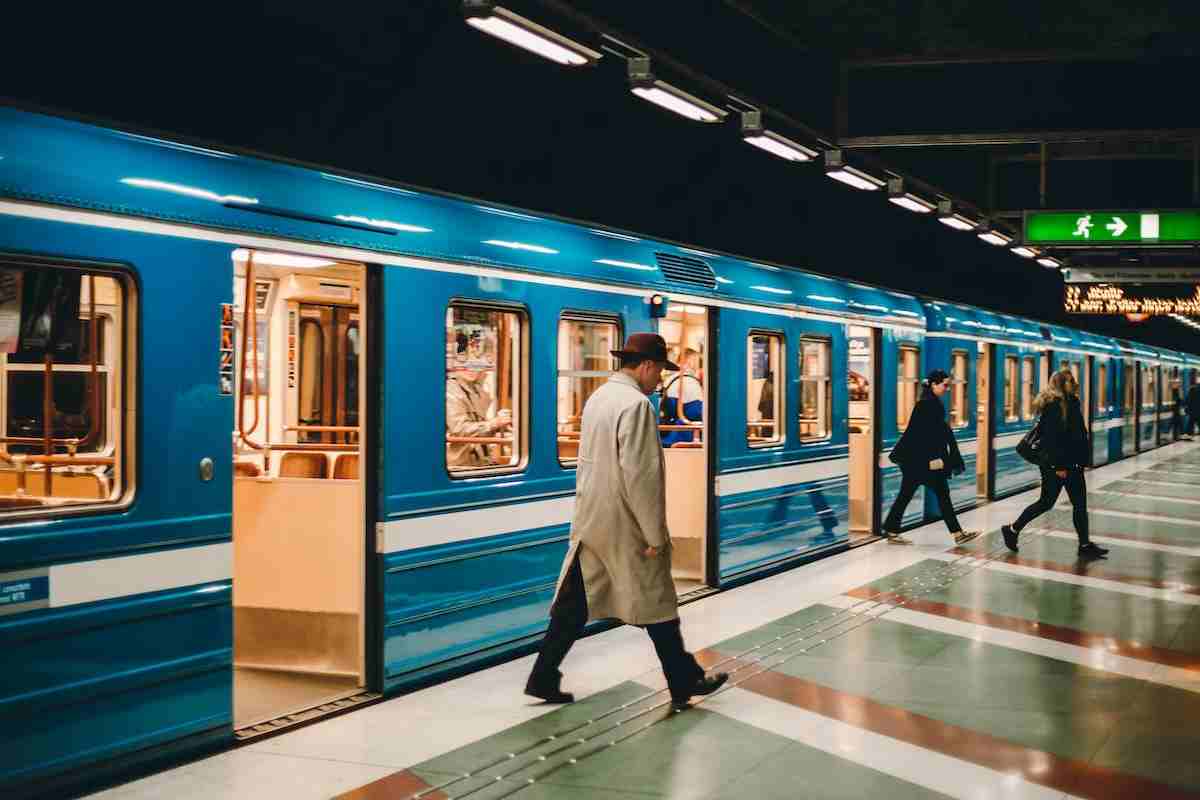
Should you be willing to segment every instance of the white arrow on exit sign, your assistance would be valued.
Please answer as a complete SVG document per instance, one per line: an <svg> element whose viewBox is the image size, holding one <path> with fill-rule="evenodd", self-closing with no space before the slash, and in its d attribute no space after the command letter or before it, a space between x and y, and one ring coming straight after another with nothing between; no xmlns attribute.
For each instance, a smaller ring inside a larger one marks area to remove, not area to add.
<svg viewBox="0 0 1200 800"><path fill-rule="evenodd" d="M1128 226L1122 218L1117 216L1112 216L1113 221L1105 226L1111 233L1114 238L1118 238L1127 230Z"/></svg>

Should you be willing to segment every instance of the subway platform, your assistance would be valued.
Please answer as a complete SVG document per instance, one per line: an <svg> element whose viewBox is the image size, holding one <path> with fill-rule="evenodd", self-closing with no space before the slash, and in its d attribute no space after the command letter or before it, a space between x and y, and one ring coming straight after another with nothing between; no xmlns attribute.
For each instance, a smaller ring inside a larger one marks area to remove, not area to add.
<svg viewBox="0 0 1200 800"><path fill-rule="evenodd" d="M543 705L521 694L531 656L92 795L103 800L230 798L376 800L698 798L1200 798L1200 444L1181 442L1088 473L1092 539L1111 551L1105 560L1079 562L1067 498L1023 532L1017 555L1005 549L998 530L1037 496L1032 491L962 514L963 525L988 532L965 547L955 547L940 522L910 533L913 547L873 544L688 604L681 609L685 639L709 666L732 673L727 688L672 714L652 647L643 632L626 626L581 640L566 660L564 686L580 699L567 707Z"/></svg>

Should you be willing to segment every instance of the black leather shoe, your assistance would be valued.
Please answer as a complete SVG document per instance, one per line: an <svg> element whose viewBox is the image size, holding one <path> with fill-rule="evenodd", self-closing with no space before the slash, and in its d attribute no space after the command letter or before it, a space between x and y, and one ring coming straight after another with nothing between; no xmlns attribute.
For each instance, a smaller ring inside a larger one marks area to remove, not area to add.
<svg viewBox="0 0 1200 800"><path fill-rule="evenodd" d="M725 684L729 677L727 673L721 672L711 676L701 675L689 690L687 696L672 696L672 708L676 711L680 711L689 707L689 701L691 697L711 694Z"/></svg>
<svg viewBox="0 0 1200 800"><path fill-rule="evenodd" d="M1018 533L1009 525L1003 525L1001 529L1002 535L1006 546L1013 552L1018 552Z"/></svg>
<svg viewBox="0 0 1200 800"><path fill-rule="evenodd" d="M1082 558L1105 558L1110 550L1100 547L1093 543L1089 543L1078 548L1078 555Z"/></svg>
<svg viewBox="0 0 1200 800"><path fill-rule="evenodd" d="M524 690L525 694L542 700L547 703L554 704L564 704L573 703L575 698L572 693L562 691L560 687L561 673L547 679L536 679L531 675Z"/></svg>

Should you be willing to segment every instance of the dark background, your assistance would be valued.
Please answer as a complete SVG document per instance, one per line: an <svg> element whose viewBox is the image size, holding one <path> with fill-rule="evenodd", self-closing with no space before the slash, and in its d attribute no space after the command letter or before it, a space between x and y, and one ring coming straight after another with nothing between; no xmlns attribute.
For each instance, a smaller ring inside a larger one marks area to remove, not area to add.
<svg viewBox="0 0 1200 800"><path fill-rule="evenodd" d="M13 102L295 159L634 231L1199 353L1198 334L1166 319L1133 325L1122 320L1063 316L1059 274L893 206L878 193L856 192L826 179L817 165L790 165L740 143L734 125L692 124L630 96L617 58L587 70L567 70L470 29L454 0L340 4L302 0L291 3L97 4L83 9L50 5L12 10L0 58L0 94ZM1195 3L1085 4L1021 2L729 0L725 2L582 0L571 7L832 137L838 133L837 100L841 62L909 55L977 59L997 53L1051 53L1041 61L924 64L850 71L844 135L994 130L1200 128ZM1051 207L1194 206L1191 162L1149 159L1052 163L1046 204ZM1039 202L1037 164L1008 162L988 187L988 151L975 147L872 150L874 157L988 210L1035 208ZM555 3L514 2L513 8L558 29ZM1002 152L1021 156L1030 148L1008 147Z"/></svg>

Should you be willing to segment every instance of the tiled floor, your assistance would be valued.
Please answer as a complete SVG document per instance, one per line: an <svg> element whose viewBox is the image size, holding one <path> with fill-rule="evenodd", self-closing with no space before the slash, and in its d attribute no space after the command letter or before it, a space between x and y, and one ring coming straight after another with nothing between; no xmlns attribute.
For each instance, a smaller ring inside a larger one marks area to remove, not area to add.
<svg viewBox="0 0 1200 800"><path fill-rule="evenodd" d="M1200 445L1181 443L1089 473L1092 537L1113 551L1105 561L1078 562L1069 506L1047 513L1022 533L1019 554L1007 553L996 530L1035 498L1030 492L962 515L963 524L990 533L957 549L940 523L910 534L916 546L871 545L683 606L684 637L705 662L732 672L728 688L675 715L664 708L663 680L645 633L627 626L581 641L566 660L566 685L582 699L570 707L543 706L520 694L532 656L101 793L106 800L138 798L457 798L757 798L962 797L967 798L1200 797Z"/></svg>

